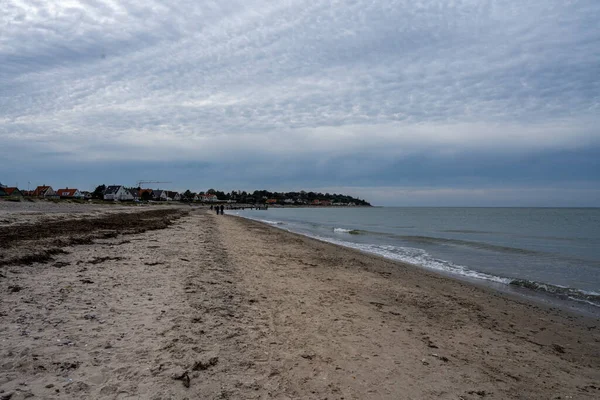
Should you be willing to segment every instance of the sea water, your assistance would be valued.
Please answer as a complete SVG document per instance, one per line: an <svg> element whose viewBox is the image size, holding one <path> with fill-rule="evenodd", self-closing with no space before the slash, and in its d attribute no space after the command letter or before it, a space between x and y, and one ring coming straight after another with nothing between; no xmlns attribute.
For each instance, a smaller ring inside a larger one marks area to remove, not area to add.
<svg viewBox="0 0 600 400"><path fill-rule="evenodd" d="M287 230L322 240L471 280L477 280L523 293L532 292L543 293L553 298L578 303L600 315L600 208L473 208L359 207L324 207L320 208L270 208L266 210L238 210L229 212L248 218L262 221Z"/></svg>

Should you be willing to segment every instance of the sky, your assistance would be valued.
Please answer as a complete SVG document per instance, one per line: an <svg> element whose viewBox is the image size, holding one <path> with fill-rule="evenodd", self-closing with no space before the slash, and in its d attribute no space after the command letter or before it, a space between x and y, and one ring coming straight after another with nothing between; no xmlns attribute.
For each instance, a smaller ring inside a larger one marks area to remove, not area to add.
<svg viewBox="0 0 600 400"><path fill-rule="evenodd" d="M600 206L600 2L596 0L314 0L244 1L166 0L3 0L0 4L0 182L25 188L43 184L89 190L102 183L134 186L138 180L169 182L149 185L172 190L312 190L352 194L381 206Z"/></svg>

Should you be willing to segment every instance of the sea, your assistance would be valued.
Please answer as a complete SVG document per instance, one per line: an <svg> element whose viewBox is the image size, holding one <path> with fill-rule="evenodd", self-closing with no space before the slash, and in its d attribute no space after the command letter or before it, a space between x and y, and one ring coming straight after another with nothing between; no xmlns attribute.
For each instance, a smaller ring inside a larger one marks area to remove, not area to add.
<svg viewBox="0 0 600 400"><path fill-rule="evenodd" d="M263 222L293 232L324 241L408 263L454 277L482 284L561 307L600 317L600 208L504 208L406 207L329 207L325 208L270 208L266 210L231 210L227 213Z"/></svg>

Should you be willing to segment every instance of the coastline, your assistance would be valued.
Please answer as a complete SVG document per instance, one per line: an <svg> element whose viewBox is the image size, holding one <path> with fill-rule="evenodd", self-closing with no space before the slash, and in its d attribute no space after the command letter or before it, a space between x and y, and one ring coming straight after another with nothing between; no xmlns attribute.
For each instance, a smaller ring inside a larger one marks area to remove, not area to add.
<svg viewBox="0 0 600 400"><path fill-rule="evenodd" d="M262 220L238 215L231 215L234 217L244 219L258 223L267 227L277 229L290 234L295 235L322 243L326 243L353 252L398 264L399 267L406 268L414 268L421 272L428 273L445 278L455 282L475 286L491 292L491 294L502 294L516 301L521 301L530 302L538 306L549 309L559 309L567 313L582 316L593 319L599 318L600 311L594 306L585 304L572 299L567 300L558 298L549 293L537 292L526 287L486 279L482 279L468 275L458 275L447 271L434 269L404 261L395 259L376 253L366 251L331 240L312 236L287 229L281 224L266 220Z"/></svg>
<svg viewBox="0 0 600 400"><path fill-rule="evenodd" d="M600 327L597 319L576 315L398 262L320 241L236 216L218 216L198 208L178 207L182 214L162 224L154 229L120 232L79 244L70 243L49 262L0 267L0 319L3 339L0 368L0 389L17 397L27 393L52 398L150 398L154 397L197 398L449 398L596 398L600 393Z"/></svg>
<svg viewBox="0 0 600 400"><path fill-rule="evenodd" d="M516 294L538 302L600 319L600 294L597 289L598 281L592 266L598 262L589 258L591 249L588 242L577 248L567 249L562 253L550 249L551 241L572 239L552 236L545 242L544 237L510 233L510 227L504 232L497 225L497 221L490 221L490 227L475 228L469 227L464 230L451 230L446 226L433 228L431 232L421 226L415 227L414 215L409 212L402 214L402 219L408 221L402 227L382 220L380 228L373 228L372 218L381 220L382 214L336 214L330 217L324 212L320 214L277 213L270 215L249 211L232 213L241 217L265 223L283 230L296 233L319 240L416 266L449 277L474 284L483 285L505 293ZM582 252L582 259L572 255L573 250ZM481 219L484 215L476 215L472 217ZM426 221L428 216L418 215ZM578 268L569 274L570 268ZM589 279L581 280L587 274ZM459 226L463 221L455 221ZM502 232L494 237L494 232ZM478 234L486 237L474 237Z"/></svg>

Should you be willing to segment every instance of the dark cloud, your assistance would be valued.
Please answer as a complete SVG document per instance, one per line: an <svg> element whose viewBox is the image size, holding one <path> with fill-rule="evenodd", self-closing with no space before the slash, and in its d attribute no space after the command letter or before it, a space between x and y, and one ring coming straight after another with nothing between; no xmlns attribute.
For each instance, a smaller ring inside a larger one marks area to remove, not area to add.
<svg viewBox="0 0 600 400"><path fill-rule="evenodd" d="M42 166L52 162L56 172L69 177L68 162L84 162L91 179L119 164L123 166L122 179L134 180L145 173L168 176L187 187L202 180L201 173L224 172L224 183L282 184L362 186L509 185L517 182L541 185L563 184L579 177L582 182L598 182L598 168L590 157L600 145L600 59L599 2L591 0L480 1L297 1L122 1L64 2L59 0L26 2L7 0L0 5L0 169L4 173L37 175L49 173ZM15 160L33 159L28 171L11 169Z"/></svg>

